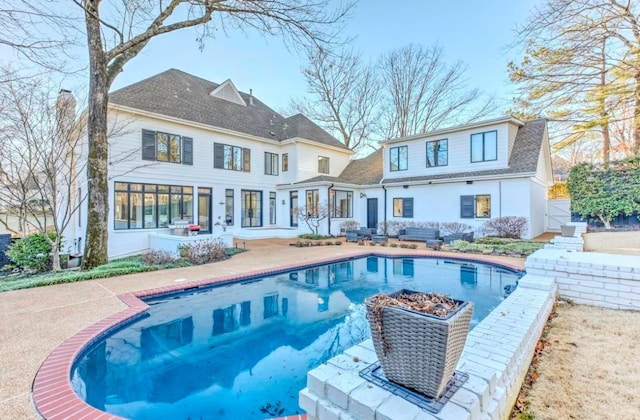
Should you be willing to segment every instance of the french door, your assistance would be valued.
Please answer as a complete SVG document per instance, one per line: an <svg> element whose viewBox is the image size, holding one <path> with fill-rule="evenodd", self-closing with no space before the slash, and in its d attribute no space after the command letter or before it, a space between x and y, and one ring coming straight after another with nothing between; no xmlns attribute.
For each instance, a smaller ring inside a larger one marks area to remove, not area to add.
<svg viewBox="0 0 640 420"><path fill-rule="evenodd" d="M242 210L241 208L242 216L241 227L262 227L262 191L241 190L241 196Z"/></svg>
<svg viewBox="0 0 640 420"><path fill-rule="evenodd" d="M212 215L212 192L211 188L198 188L198 224L200 227L200 233L211 233Z"/></svg>

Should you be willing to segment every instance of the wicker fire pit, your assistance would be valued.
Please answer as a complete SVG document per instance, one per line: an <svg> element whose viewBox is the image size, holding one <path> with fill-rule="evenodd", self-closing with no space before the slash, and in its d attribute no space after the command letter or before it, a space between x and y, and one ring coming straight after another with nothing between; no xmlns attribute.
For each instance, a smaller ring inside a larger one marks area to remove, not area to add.
<svg viewBox="0 0 640 420"><path fill-rule="evenodd" d="M367 316L371 327L373 344L385 377L390 381L414 390L431 398L439 398L452 378L457 364L465 344L473 309L472 303L449 299L453 304L454 309L443 317L431 315L402 307L382 306L376 302L375 297L366 298ZM392 299L404 294L413 295L420 292L402 290L388 295ZM432 295L420 293L420 295Z"/></svg>

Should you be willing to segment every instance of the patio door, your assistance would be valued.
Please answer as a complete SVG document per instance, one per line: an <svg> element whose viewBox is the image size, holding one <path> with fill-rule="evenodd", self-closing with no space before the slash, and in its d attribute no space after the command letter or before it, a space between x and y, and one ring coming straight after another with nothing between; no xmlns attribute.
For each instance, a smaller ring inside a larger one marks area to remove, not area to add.
<svg viewBox="0 0 640 420"><path fill-rule="evenodd" d="M377 228L378 222L378 198L368 198L367 201L367 228Z"/></svg>
<svg viewBox="0 0 640 420"><path fill-rule="evenodd" d="M211 188L198 188L198 220L197 224L201 227L200 233L211 233L212 215L212 192Z"/></svg>
<svg viewBox="0 0 640 420"><path fill-rule="evenodd" d="M241 190L242 218L241 227L262 227L262 191L257 191Z"/></svg>
<svg viewBox="0 0 640 420"><path fill-rule="evenodd" d="M298 206L298 191L291 191L290 194L290 226L293 227L298 227L298 221L297 212L296 210Z"/></svg>

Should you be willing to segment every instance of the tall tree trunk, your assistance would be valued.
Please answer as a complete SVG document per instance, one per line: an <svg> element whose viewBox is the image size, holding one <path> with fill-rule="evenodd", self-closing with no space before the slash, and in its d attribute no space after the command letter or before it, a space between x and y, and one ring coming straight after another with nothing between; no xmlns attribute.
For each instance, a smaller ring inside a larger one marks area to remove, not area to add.
<svg viewBox="0 0 640 420"><path fill-rule="evenodd" d="M89 45L90 71L90 83L88 113L88 167L87 171L88 181L88 208L87 227L83 263L83 269L89 269L106 263L108 255L108 235L106 227L108 222L108 155L107 122L108 93L109 85L107 65L105 59L101 35L99 17L99 0L91 0L87 2L86 11L87 36Z"/></svg>
<svg viewBox="0 0 640 420"><path fill-rule="evenodd" d="M638 71L635 76L634 103L633 130L633 153L635 157L640 157L640 68L638 68ZM640 67L640 61L636 61L636 65Z"/></svg>
<svg viewBox="0 0 640 420"><path fill-rule="evenodd" d="M603 163L608 164L610 160L610 146L611 144L610 140L609 123L601 124L603 143L602 148L603 158Z"/></svg>
<svg viewBox="0 0 640 420"><path fill-rule="evenodd" d="M609 121L607 109L606 96L605 94L607 86L606 71L606 67L607 63L605 54L606 50L606 38L604 38L602 44L601 57L600 86L602 90L599 94L598 103L601 121L602 137L602 158L604 163L608 164L610 160L610 148L611 146L609 128Z"/></svg>

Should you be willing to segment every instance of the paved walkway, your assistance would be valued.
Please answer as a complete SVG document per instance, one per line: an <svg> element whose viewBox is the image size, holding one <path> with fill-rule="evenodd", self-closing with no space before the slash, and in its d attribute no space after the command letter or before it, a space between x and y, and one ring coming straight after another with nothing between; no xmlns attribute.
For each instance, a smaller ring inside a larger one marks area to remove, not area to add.
<svg viewBox="0 0 640 420"><path fill-rule="evenodd" d="M425 249L422 243L417 250L364 246L348 243L338 246L299 248L287 246L290 240L259 240L245 242L248 252L239 254L228 260L212 264L146 273L0 293L0 419L33 419L38 417L30 399L31 385L41 363L59 344L76 333L106 317L127 308L117 297L119 294L207 279L274 268L295 263L306 263L329 258L341 258L377 252L391 255L424 253ZM517 258L474 255L475 258L514 266L523 267L525 259ZM435 255L453 256L449 253L430 252Z"/></svg>

